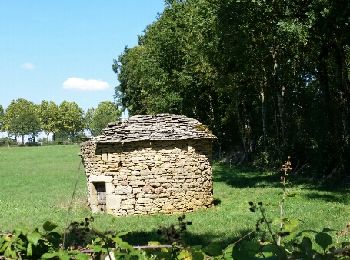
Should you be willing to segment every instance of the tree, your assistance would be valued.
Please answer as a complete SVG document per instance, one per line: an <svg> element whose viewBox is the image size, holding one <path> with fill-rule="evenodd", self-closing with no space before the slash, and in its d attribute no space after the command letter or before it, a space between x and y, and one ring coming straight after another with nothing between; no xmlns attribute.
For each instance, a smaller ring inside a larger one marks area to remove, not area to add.
<svg viewBox="0 0 350 260"><path fill-rule="evenodd" d="M13 134L16 136L20 135L22 138L22 144L24 144L24 136L31 134L35 141L35 137L41 129L40 124L39 116L38 114L38 110L35 104L29 101L22 98L16 99L18 100L13 100L7 108L5 114L5 128L9 134Z"/></svg>
<svg viewBox="0 0 350 260"><path fill-rule="evenodd" d="M104 101L99 103L97 108L95 109L90 109L87 111L86 118L89 127L88 127L91 132L94 136L101 134L102 129L106 127L109 122L116 122L121 115L121 112L113 102L108 101Z"/></svg>
<svg viewBox="0 0 350 260"><path fill-rule="evenodd" d="M1 104L0 107L0 131L2 131L4 126L4 116L5 116L3 107L2 106Z"/></svg>
<svg viewBox="0 0 350 260"><path fill-rule="evenodd" d="M48 138L49 133L53 133L53 141L55 141L55 135L58 131L59 119L59 109L57 105L52 101L49 101L43 100L39 106L39 114L41 125L42 130L44 131Z"/></svg>
<svg viewBox="0 0 350 260"><path fill-rule="evenodd" d="M168 112L184 114L198 119L209 126L218 137L220 145L228 152L237 149L242 150L246 161L263 161L271 165L275 165L288 155L292 155L298 167L306 164L311 165L315 173L321 175L332 173L345 174L350 167L350 97L349 69L350 57L350 24L348 20L350 16L350 2L345 0L271 1L258 0L252 1L186 0L166 1L166 8L156 21L147 27L144 34L139 37L139 44L132 48L126 48L124 52L113 65L113 70L117 73L120 84L116 89L116 96L120 98L122 105L128 108L131 114Z"/></svg>
<svg viewBox="0 0 350 260"><path fill-rule="evenodd" d="M88 131L90 131L90 134L94 133L93 132L92 127L93 117L96 109L94 108L88 108L85 114L84 120L85 118L85 126Z"/></svg>
<svg viewBox="0 0 350 260"><path fill-rule="evenodd" d="M76 138L78 133L82 131L84 129L84 125L83 110L74 102L63 101L59 106L59 114L58 129L60 134L67 135L72 141Z"/></svg>

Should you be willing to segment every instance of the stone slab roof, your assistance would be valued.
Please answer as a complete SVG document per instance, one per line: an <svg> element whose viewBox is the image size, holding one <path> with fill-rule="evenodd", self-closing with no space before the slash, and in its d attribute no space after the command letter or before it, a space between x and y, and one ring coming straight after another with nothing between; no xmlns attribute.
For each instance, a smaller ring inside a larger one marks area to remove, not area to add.
<svg viewBox="0 0 350 260"><path fill-rule="evenodd" d="M155 115L138 115L130 117L127 121L109 123L107 127L102 131L102 135L92 138L92 141L99 143L131 142L145 140L174 140L197 139L214 139L216 138L205 125L201 124L198 120L181 115L167 114L159 114Z"/></svg>

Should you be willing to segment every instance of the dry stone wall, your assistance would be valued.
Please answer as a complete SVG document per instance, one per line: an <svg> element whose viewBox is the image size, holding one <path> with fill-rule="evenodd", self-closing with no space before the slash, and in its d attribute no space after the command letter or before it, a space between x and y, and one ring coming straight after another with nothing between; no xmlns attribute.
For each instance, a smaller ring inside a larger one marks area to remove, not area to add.
<svg viewBox="0 0 350 260"><path fill-rule="evenodd" d="M83 143L81 151L88 181L89 201L90 207L96 212L101 210L98 196L102 196L96 189L96 183L105 183L105 211L117 215L164 213L184 212L211 206L212 199L211 139L183 140L142 141L123 143L98 143L91 141Z"/></svg>

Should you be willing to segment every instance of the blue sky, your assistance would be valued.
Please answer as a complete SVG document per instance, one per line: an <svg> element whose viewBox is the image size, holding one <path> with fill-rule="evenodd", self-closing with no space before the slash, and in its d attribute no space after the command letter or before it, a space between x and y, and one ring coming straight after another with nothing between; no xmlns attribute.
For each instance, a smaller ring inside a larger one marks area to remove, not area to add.
<svg viewBox="0 0 350 260"><path fill-rule="evenodd" d="M0 0L0 103L5 109L13 99L24 98L39 104L43 100L53 100L58 104L65 100L77 102L84 110L90 107L96 107L99 102L106 100L113 100L114 88L118 83L116 74L112 70L113 59L118 57L123 51L125 46L131 47L137 45L137 36L141 34L148 24L156 20L157 14L162 12L164 8L164 0L106 0L102 1L92 0Z"/></svg>

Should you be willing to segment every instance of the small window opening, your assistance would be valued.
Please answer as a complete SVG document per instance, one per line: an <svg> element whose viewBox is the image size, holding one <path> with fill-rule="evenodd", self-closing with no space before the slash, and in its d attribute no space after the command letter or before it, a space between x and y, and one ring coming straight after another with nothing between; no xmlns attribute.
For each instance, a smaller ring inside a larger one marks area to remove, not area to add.
<svg viewBox="0 0 350 260"><path fill-rule="evenodd" d="M99 211L104 212L106 211L106 187L105 182L95 182L93 183L96 191L97 201L97 206L99 210Z"/></svg>
<svg viewBox="0 0 350 260"><path fill-rule="evenodd" d="M120 161L119 160L118 165L119 168L122 167L122 162Z"/></svg>

